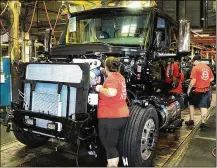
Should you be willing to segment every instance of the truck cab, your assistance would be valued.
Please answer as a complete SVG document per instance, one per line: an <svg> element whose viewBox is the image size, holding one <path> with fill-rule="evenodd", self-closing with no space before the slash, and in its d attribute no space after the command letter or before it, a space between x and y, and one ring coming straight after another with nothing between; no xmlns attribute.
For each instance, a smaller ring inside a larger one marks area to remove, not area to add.
<svg viewBox="0 0 217 168"><path fill-rule="evenodd" d="M189 44L189 23L183 20L180 25L159 10L154 8L138 8L134 9L126 7L103 7L70 14L68 23L65 30L62 34L57 47L51 48L49 56L49 62L40 63L26 63L24 66L24 74L22 78L23 87L20 92L20 99L13 103L10 120L11 120L14 133L17 139L28 146L35 147L42 145L47 142L50 137L55 138L71 143L77 144L79 152L80 141L87 149L86 153L97 153L97 148L102 146L98 141L97 116L98 95L94 90L95 77L102 75L99 68L104 67L104 62L107 57L112 56L119 57L121 61L121 73L126 78L128 100L130 100L129 106L130 116L125 128L121 136L120 150L124 165L143 167L151 166L157 144L160 129L173 129L181 127L182 123L180 103L175 100L159 96L157 91L163 80L163 68L168 59L184 55L188 52ZM93 155L95 159L99 155Z"/></svg>

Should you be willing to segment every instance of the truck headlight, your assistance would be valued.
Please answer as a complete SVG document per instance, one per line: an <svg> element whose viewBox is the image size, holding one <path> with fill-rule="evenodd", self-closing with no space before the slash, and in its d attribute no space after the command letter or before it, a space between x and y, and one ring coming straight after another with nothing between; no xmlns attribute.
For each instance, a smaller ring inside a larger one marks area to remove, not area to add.
<svg viewBox="0 0 217 168"><path fill-rule="evenodd" d="M25 121L26 124L31 125L35 125L35 119L31 118L26 118Z"/></svg>
<svg viewBox="0 0 217 168"><path fill-rule="evenodd" d="M55 123L48 123L47 126L48 129L55 130L57 129L57 124Z"/></svg>

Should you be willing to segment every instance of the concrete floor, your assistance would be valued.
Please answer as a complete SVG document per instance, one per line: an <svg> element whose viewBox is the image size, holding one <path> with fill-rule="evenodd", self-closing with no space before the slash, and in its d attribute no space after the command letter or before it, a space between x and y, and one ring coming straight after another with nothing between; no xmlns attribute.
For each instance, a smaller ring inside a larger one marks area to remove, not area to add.
<svg viewBox="0 0 217 168"><path fill-rule="evenodd" d="M49 142L49 143L41 147L32 149L27 147L14 139L13 133L6 133L5 128L1 127L1 167L14 167L19 165L26 166L43 166L47 167L52 166L60 166L58 167L65 166L69 167L72 166L76 166L75 159L69 160L62 158L55 150L56 143ZM154 167L162 167L168 164L168 163L175 154L186 140L196 131L197 127L189 128L184 125L174 133L161 132L160 135L159 141L156 152L156 156L154 160ZM209 147L212 148L213 146L212 144L204 146L204 149L198 149L196 154L192 147L192 149L190 147L195 145L200 146L206 142L203 143L204 139L198 139L198 142L192 142L187 149L184 154L188 159L188 156L192 155L193 160L198 161L196 160L200 158L194 156L193 154L202 155L203 150ZM193 165L190 161L184 157L182 161L179 157L179 161L181 167L187 166L188 167ZM200 122L200 113L198 109L195 114L195 125L198 125ZM182 117L185 121L189 119L188 113L189 113L188 109L182 112ZM216 95L214 91L213 95L212 106L216 106ZM32 158L37 158L33 165L27 162L28 161L34 159ZM177 165L176 158L174 163L172 163L171 167L174 167L175 164ZM207 137L206 133L197 135ZM46 157L39 157L44 154L47 154ZM215 163L211 161L210 165L215 165ZM209 133L214 134L215 132L214 130ZM104 160L100 166L104 166ZM57 162L61 159L61 163ZM201 162L205 161L204 158ZM28 164L22 164L26 162ZM85 166L91 166L90 164ZM208 162L210 160L205 160Z"/></svg>
<svg viewBox="0 0 217 168"><path fill-rule="evenodd" d="M205 131L200 131L199 128L193 137L192 137L188 146L189 146L186 151L185 154L177 166L180 167L216 167L216 158L213 156L212 151L216 146L216 109L214 109L211 111L211 115L209 118L206 123L209 128Z"/></svg>
<svg viewBox="0 0 217 168"><path fill-rule="evenodd" d="M11 142L16 140L16 138L14 136L13 132L11 132L7 133L6 130L6 126L5 128L2 124L0 129L1 129L0 146L1 145L3 145Z"/></svg>

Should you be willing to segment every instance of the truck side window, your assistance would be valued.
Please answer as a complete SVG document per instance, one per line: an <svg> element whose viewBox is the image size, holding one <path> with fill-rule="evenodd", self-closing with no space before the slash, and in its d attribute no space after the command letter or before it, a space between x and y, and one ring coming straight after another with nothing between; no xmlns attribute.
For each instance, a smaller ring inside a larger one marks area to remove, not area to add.
<svg viewBox="0 0 217 168"><path fill-rule="evenodd" d="M175 52L176 49L178 44L178 26L174 24L173 25L171 22L170 27L171 41L169 50L173 52Z"/></svg>
<svg viewBox="0 0 217 168"><path fill-rule="evenodd" d="M178 38L178 26L174 25L176 24L171 24L171 42L177 42Z"/></svg>
<svg viewBox="0 0 217 168"><path fill-rule="evenodd" d="M159 49L165 49L165 48L167 44L167 33L166 22L167 22L165 18L159 17L158 18L157 23L156 32L159 36L160 40L158 46Z"/></svg>

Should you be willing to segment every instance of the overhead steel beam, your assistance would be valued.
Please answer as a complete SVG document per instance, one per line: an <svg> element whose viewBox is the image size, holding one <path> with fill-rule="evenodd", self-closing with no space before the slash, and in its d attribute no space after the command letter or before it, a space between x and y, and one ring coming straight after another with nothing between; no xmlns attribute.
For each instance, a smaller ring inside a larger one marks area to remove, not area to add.
<svg viewBox="0 0 217 168"><path fill-rule="evenodd" d="M58 11L54 11L54 10L47 9L47 11L53 13L58 14ZM28 4L23 4L29 7L34 8L34 5ZM46 11L44 10L46 9L39 7L37 9L42 11Z"/></svg>
<svg viewBox="0 0 217 168"><path fill-rule="evenodd" d="M204 6L205 6L204 13L204 26L207 27L208 27L208 1L206 0L203 2L205 3Z"/></svg>
<svg viewBox="0 0 217 168"><path fill-rule="evenodd" d="M212 37L192 37L191 40L192 42L206 44L216 44L216 37L214 36Z"/></svg>
<svg viewBox="0 0 217 168"><path fill-rule="evenodd" d="M176 0L176 20L179 21L179 8L180 4L179 6L179 0Z"/></svg>

